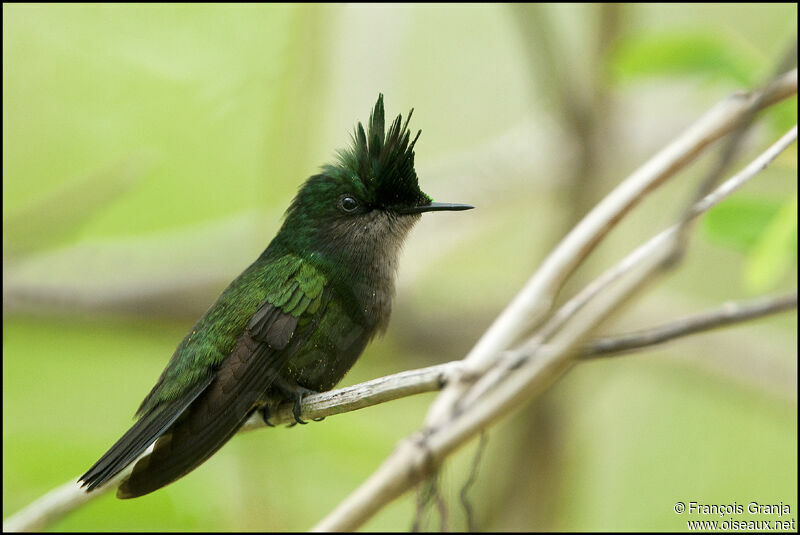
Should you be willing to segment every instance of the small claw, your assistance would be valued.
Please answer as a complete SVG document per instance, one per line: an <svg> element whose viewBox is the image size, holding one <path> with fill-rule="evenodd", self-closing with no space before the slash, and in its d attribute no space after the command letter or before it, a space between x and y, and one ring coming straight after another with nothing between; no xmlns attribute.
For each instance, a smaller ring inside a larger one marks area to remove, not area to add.
<svg viewBox="0 0 800 535"><path fill-rule="evenodd" d="M290 427L299 424L307 424L307 422L301 418L301 409L302 401L306 395L318 393L317 392L301 386L292 381L284 380L275 381L274 385L284 396L290 400L293 400L293 406L292 411L295 421Z"/></svg>
<svg viewBox="0 0 800 535"><path fill-rule="evenodd" d="M268 405L263 406L259 411L265 424L269 427L275 427L275 425L270 422L271 412Z"/></svg>
<svg viewBox="0 0 800 535"><path fill-rule="evenodd" d="M293 415L295 419L295 423L304 425L308 423L300 418L301 410L300 412L301 405L302 395L298 395L294 403L293 408Z"/></svg>
<svg viewBox="0 0 800 535"><path fill-rule="evenodd" d="M324 415L323 417L313 418L312 420L316 422L320 422L324 420L325 419Z"/></svg>

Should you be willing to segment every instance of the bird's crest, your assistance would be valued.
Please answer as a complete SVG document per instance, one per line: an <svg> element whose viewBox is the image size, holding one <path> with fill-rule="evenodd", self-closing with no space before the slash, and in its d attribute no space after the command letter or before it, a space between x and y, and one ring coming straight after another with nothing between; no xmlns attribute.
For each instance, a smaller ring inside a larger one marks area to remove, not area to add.
<svg viewBox="0 0 800 535"><path fill-rule="evenodd" d="M365 188L373 194L375 201L388 205L397 204L408 204L413 205L430 203L430 198L419 189L417 176L414 167L414 146L421 133L420 129L412 140L408 125L413 112L412 108L403 123L402 115L398 115L386 131L383 95L381 93L370 116L366 131L359 121L352 138L352 146L338 153L341 164L358 175Z"/></svg>

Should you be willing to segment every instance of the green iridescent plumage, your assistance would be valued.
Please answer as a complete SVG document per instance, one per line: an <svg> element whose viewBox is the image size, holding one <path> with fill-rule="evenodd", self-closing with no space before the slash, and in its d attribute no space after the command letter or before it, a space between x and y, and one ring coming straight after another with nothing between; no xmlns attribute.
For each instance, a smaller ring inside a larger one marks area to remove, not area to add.
<svg viewBox="0 0 800 535"><path fill-rule="evenodd" d="M252 317L264 302L271 303L286 313L298 318L304 313L313 314L319 309L322 291L326 283L326 278L321 272L295 255L287 254L269 263L254 263L227 288L213 306L195 325L177 348L170 362L156 385L137 411L137 415L145 414L163 403L178 399L197 382L203 379L230 354L237 340Z"/></svg>
<svg viewBox="0 0 800 535"><path fill-rule="evenodd" d="M329 390L347 373L371 338L386 327L391 309L397 258L403 239L423 211L462 210L468 206L433 203L419 188L414 166L414 146L418 136L411 140L408 124L399 115L385 132L382 94L373 109L366 131L359 122L350 148L339 152L339 162L305 181L289 208L280 231L260 257L235 279L182 340L157 382L139 408L135 425L80 479L89 491L105 483L154 443L153 452L138 461L129 477L119 487L117 497L128 498L149 493L188 473L219 449L238 429L255 409L267 412L282 401L292 401L298 422L300 402L305 392Z"/></svg>

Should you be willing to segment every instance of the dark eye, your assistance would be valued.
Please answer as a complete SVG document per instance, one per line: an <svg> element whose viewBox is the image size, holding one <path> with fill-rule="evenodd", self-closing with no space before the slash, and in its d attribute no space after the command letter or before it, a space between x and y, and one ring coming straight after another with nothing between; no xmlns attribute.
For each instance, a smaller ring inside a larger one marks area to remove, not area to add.
<svg viewBox="0 0 800 535"><path fill-rule="evenodd" d="M354 197L347 195L343 195L339 200L339 207L343 212L348 213L353 213L358 209L359 205L358 201Z"/></svg>

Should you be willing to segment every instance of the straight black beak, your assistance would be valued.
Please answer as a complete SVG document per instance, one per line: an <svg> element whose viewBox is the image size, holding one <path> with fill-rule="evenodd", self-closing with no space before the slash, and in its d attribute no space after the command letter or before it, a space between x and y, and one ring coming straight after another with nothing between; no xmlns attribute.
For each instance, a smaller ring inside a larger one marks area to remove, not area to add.
<svg viewBox="0 0 800 535"><path fill-rule="evenodd" d="M461 211L475 208L473 206L464 204L444 203L432 202L431 204L425 205L395 209L396 212L402 214L412 214L435 211Z"/></svg>

